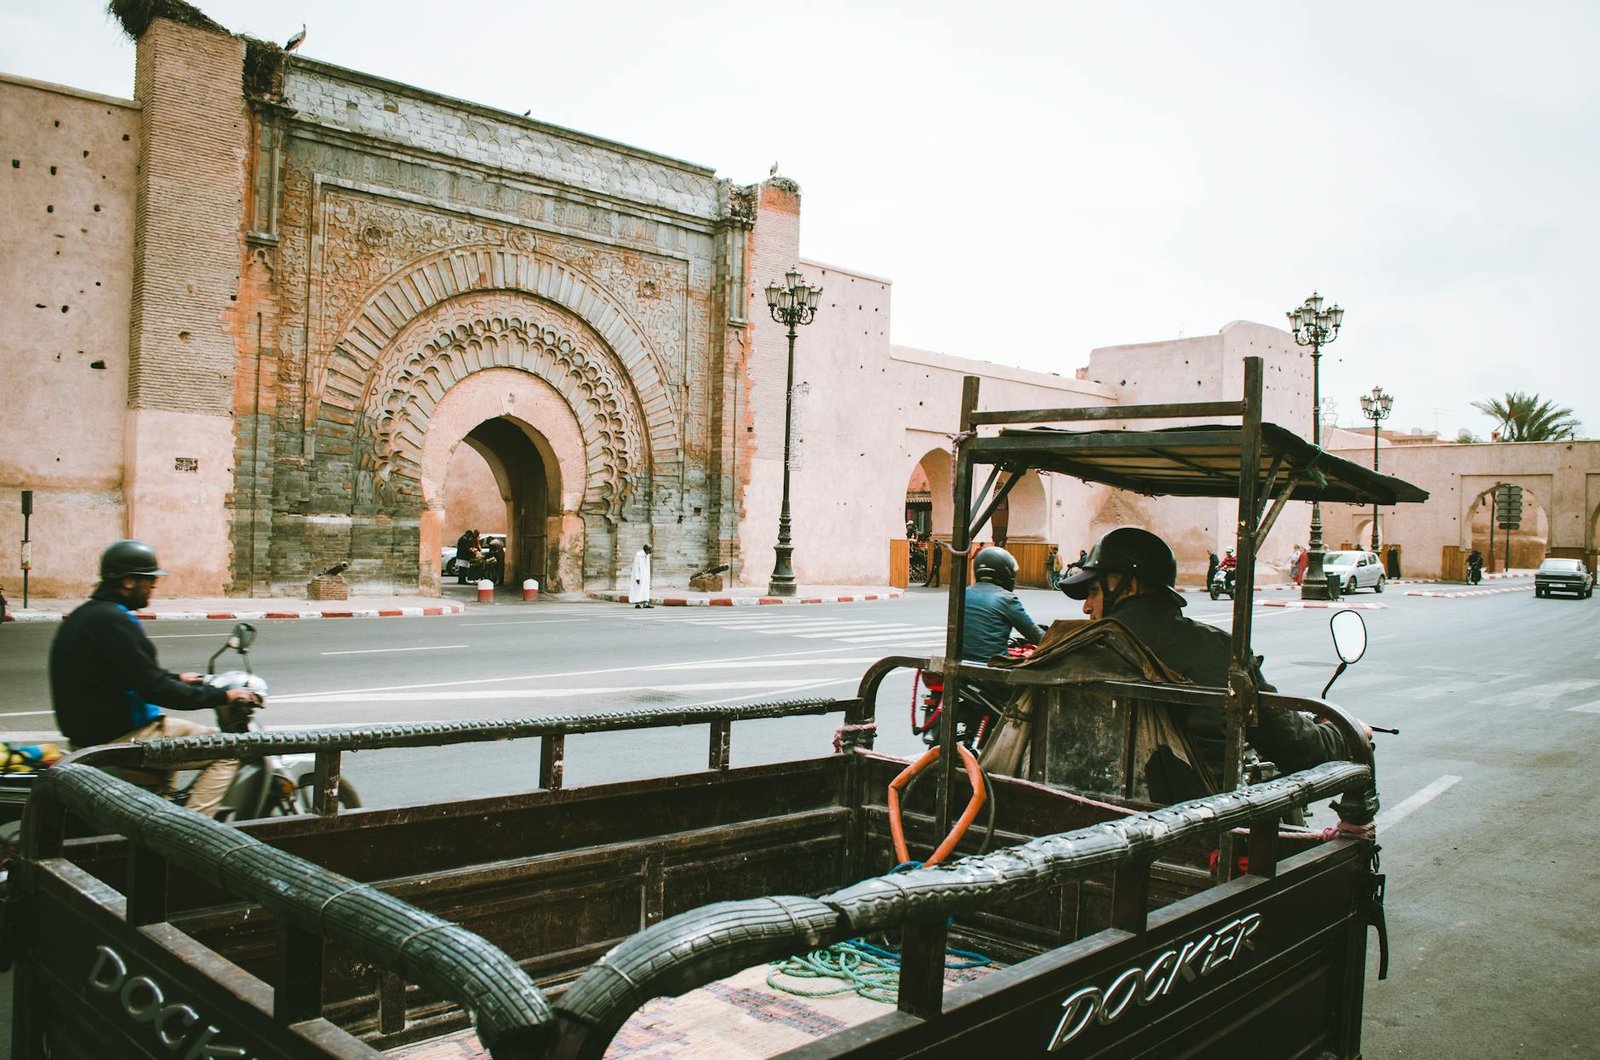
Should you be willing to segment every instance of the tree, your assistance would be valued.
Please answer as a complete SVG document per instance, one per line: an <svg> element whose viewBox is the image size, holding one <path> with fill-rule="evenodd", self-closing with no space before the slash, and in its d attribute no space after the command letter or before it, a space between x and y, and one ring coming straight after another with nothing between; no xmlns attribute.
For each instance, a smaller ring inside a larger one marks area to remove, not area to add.
<svg viewBox="0 0 1600 1060"><path fill-rule="evenodd" d="M1493 398L1472 403L1475 408L1497 421L1498 425L1496 436L1498 441L1548 441L1574 437L1580 425L1570 408L1559 407L1535 394L1509 392L1502 398Z"/></svg>

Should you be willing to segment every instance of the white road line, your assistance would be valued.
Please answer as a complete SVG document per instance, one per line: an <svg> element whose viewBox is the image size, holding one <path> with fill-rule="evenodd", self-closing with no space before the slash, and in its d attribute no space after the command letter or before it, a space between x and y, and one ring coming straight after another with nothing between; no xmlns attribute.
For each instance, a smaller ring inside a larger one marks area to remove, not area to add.
<svg viewBox="0 0 1600 1060"><path fill-rule="evenodd" d="M801 639L815 639L829 637L856 642L874 638L880 639L899 637L925 637L933 634L928 627L916 626L880 626L860 629L794 634Z"/></svg>
<svg viewBox="0 0 1600 1060"><path fill-rule="evenodd" d="M1568 712L1576 712L1583 713L1600 714L1600 701L1597 701L1567 708Z"/></svg>
<svg viewBox="0 0 1600 1060"><path fill-rule="evenodd" d="M939 632L923 631L880 635L843 637L837 638L845 643L858 644L891 643L914 644L945 644L945 635Z"/></svg>
<svg viewBox="0 0 1600 1060"><path fill-rule="evenodd" d="M658 684L571 688L554 688L416 692L379 692L347 694L337 698L339 703L410 702L512 700L540 699L645 692L667 693L717 691L744 689L792 690L817 684L809 679L796 680L751 680L678 684ZM319 705L328 701L322 695L309 696L278 696L271 700L273 706L289 704Z"/></svg>
<svg viewBox="0 0 1600 1060"><path fill-rule="evenodd" d="M1451 775L1444 775L1395 806L1380 812L1374 821L1379 837L1406 817L1441 795L1463 779L1459 776Z"/></svg>
<svg viewBox="0 0 1600 1060"><path fill-rule="evenodd" d="M733 630L783 630L801 628L809 629L850 628L866 628L880 625L881 623L859 620L846 620L830 621L800 618L778 620L766 619L759 621L720 621L713 619L691 620L690 624L707 625Z"/></svg>
<svg viewBox="0 0 1600 1060"><path fill-rule="evenodd" d="M46 716L53 715L55 711L10 711L0 714L0 719L15 717L30 716Z"/></svg>
<svg viewBox="0 0 1600 1060"><path fill-rule="evenodd" d="M409 652L436 650L465 649L469 645L461 644L455 645L433 645L378 649L344 650L319 653L324 656L333 656L367 654Z"/></svg>
<svg viewBox="0 0 1600 1060"><path fill-rule="evenodd" d="M459 622L455 625L459 627L479 626L494 627L583 622L588 622L589 618L562 618L560 619L528 620L493 622Z"/></svg>
<svg viewBox="0 0 1600 1060"><path fill-rule="evenodd" d="M212 638L220 637L218 632L207 632L209 633L186 634L147 634L148 639L154 640L163 639L189 639Z"/></svg>
<svg viewBox="0 0 1600 1060"><path fill-rule="evenodd" d="M847 665L861 666L870 665L879 661L881 656L864 657L846 657L822 659L793 659L726 662L710 664L692 662L640 668L651 671L708 670L729 669L795 667L813 667L831 665Z"/></svg>
<svg viewBox="0 0 1600 1060"><path fill-rule="evenodd" d="M370 692L405 691L423 689L438 689L521 681L544 681L562 678L648 671L675 667L682 664L653 664L546 673L539 673L450 681L429 682L407 685L335 690L300 694L295 697L303 701L322 699L333 700L352 695ZM700 661L692 665L726 662L755 661L824 655L845 650L842 646L804 651L730 657ZM280 695L273 698L275 703L287 697Z"/></svg>

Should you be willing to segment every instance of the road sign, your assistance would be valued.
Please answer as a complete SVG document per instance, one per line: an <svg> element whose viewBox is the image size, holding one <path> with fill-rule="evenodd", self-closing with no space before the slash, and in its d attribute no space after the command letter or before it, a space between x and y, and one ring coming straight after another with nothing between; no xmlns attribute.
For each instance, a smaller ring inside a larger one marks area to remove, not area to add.
<svg viewBox="0 0 1600 1060"><path fill-rule="evenodd" d="M1496 487L1497 527L1503 530L1519 530L1522 514L1522 487L1506 484Z"/></svg>

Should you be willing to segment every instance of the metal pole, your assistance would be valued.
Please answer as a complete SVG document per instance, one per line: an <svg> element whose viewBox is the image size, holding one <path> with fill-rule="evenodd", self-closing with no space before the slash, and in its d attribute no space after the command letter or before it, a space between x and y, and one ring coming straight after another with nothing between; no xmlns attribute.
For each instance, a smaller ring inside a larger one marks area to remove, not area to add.
<svg viewBox="0 0 1600 1060"><path fill-rule="evenodd" d="M1379 506L1376 497L1373 504L1374 513L1373 526L1371 540L1373 553L1377 553L1380 547ZM1379 430L1381 419L1374 418L1374 468L1375 474L1379 469Z"/></svg>
<svg viewBox="0 0 1600 1060"><path fill-rule="evenodd" d="M31 552L30 521L33 508L33 490L21 490L21 507L24 520L24 529L21 560L23 593L22 598L22 606L26 609L29 605L29 575L31 568Z"/></svg>
<svg viewBox="0 0 1600 1060"><path fill-rule="evenodd" d="M768 593L774 596L794 596L796 591L795 578L791 563L792 556L790 494L790 473L792 430L794 356L797 333L795 321L791 318L787 334L788 351L786 386L785 431L782 484L782 494L775 565L769 584Z"/></svg>

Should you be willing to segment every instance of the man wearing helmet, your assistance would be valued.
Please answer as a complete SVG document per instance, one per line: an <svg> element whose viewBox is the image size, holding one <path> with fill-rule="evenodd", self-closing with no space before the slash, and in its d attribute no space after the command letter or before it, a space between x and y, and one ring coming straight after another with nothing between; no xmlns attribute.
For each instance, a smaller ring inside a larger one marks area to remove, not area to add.
<svg viewBox="0 0 1600 1060"><path fill-rule="evenodd" d="M214 728L163 715L160 709L195 710L214 708L228 701L260 702L255 693L247 689L225 690L204 685L198 673L173 674L159 667L156 651L133 612L148 605L157 579L167 573L159 568L154 548L142 541L122 540L107 547L100 560L100 582L93 595L66 618L52 642L49 664L53 706L60 730L74 748L164 736L177 737L216 732ZM207 816L214 815L238 768L238 761L226 760L206 764L191 791L188 807ZM129 770L128 780L164 792L171 788L171 773Z"/></svg>
<svg viewBox="0 0 1600 1060"><path fill-rule="evenodd" d="M1134 633L1166 666L1204 687L1227 688L1232 648L1228 632L1181 616L1185 601L1176 591L1176 559L1170 547L1157 535L1138 527L1120 527L1101 537L1081 569L1061 583L1065 595L1084 602L1083 611L1093 619L1113 618ZM1345 756L1345 747L1338 731L1298 711L1261 709L1257 725L1247 734L1252 746L1286 773ZM1221 779L1226 742L1226 712L1218 706L1179 711L1193 741L1205 752L1213 777ZM1261 691L1276 690L1261 677L1258 667L1255 677Z"/></svg>
<svg viewBox="0 0 1600 1060"><path fill-rule="evenodd" d="M961 650L962 660L982 662L1005 652L1012 630L1019 632L1028 643L1038 644L1043 634L1030 617L1014 592L1017 562L1006 549L990 546L979 551L973 561L974 583L965 589L964 606L965 614Z"/></svg>

